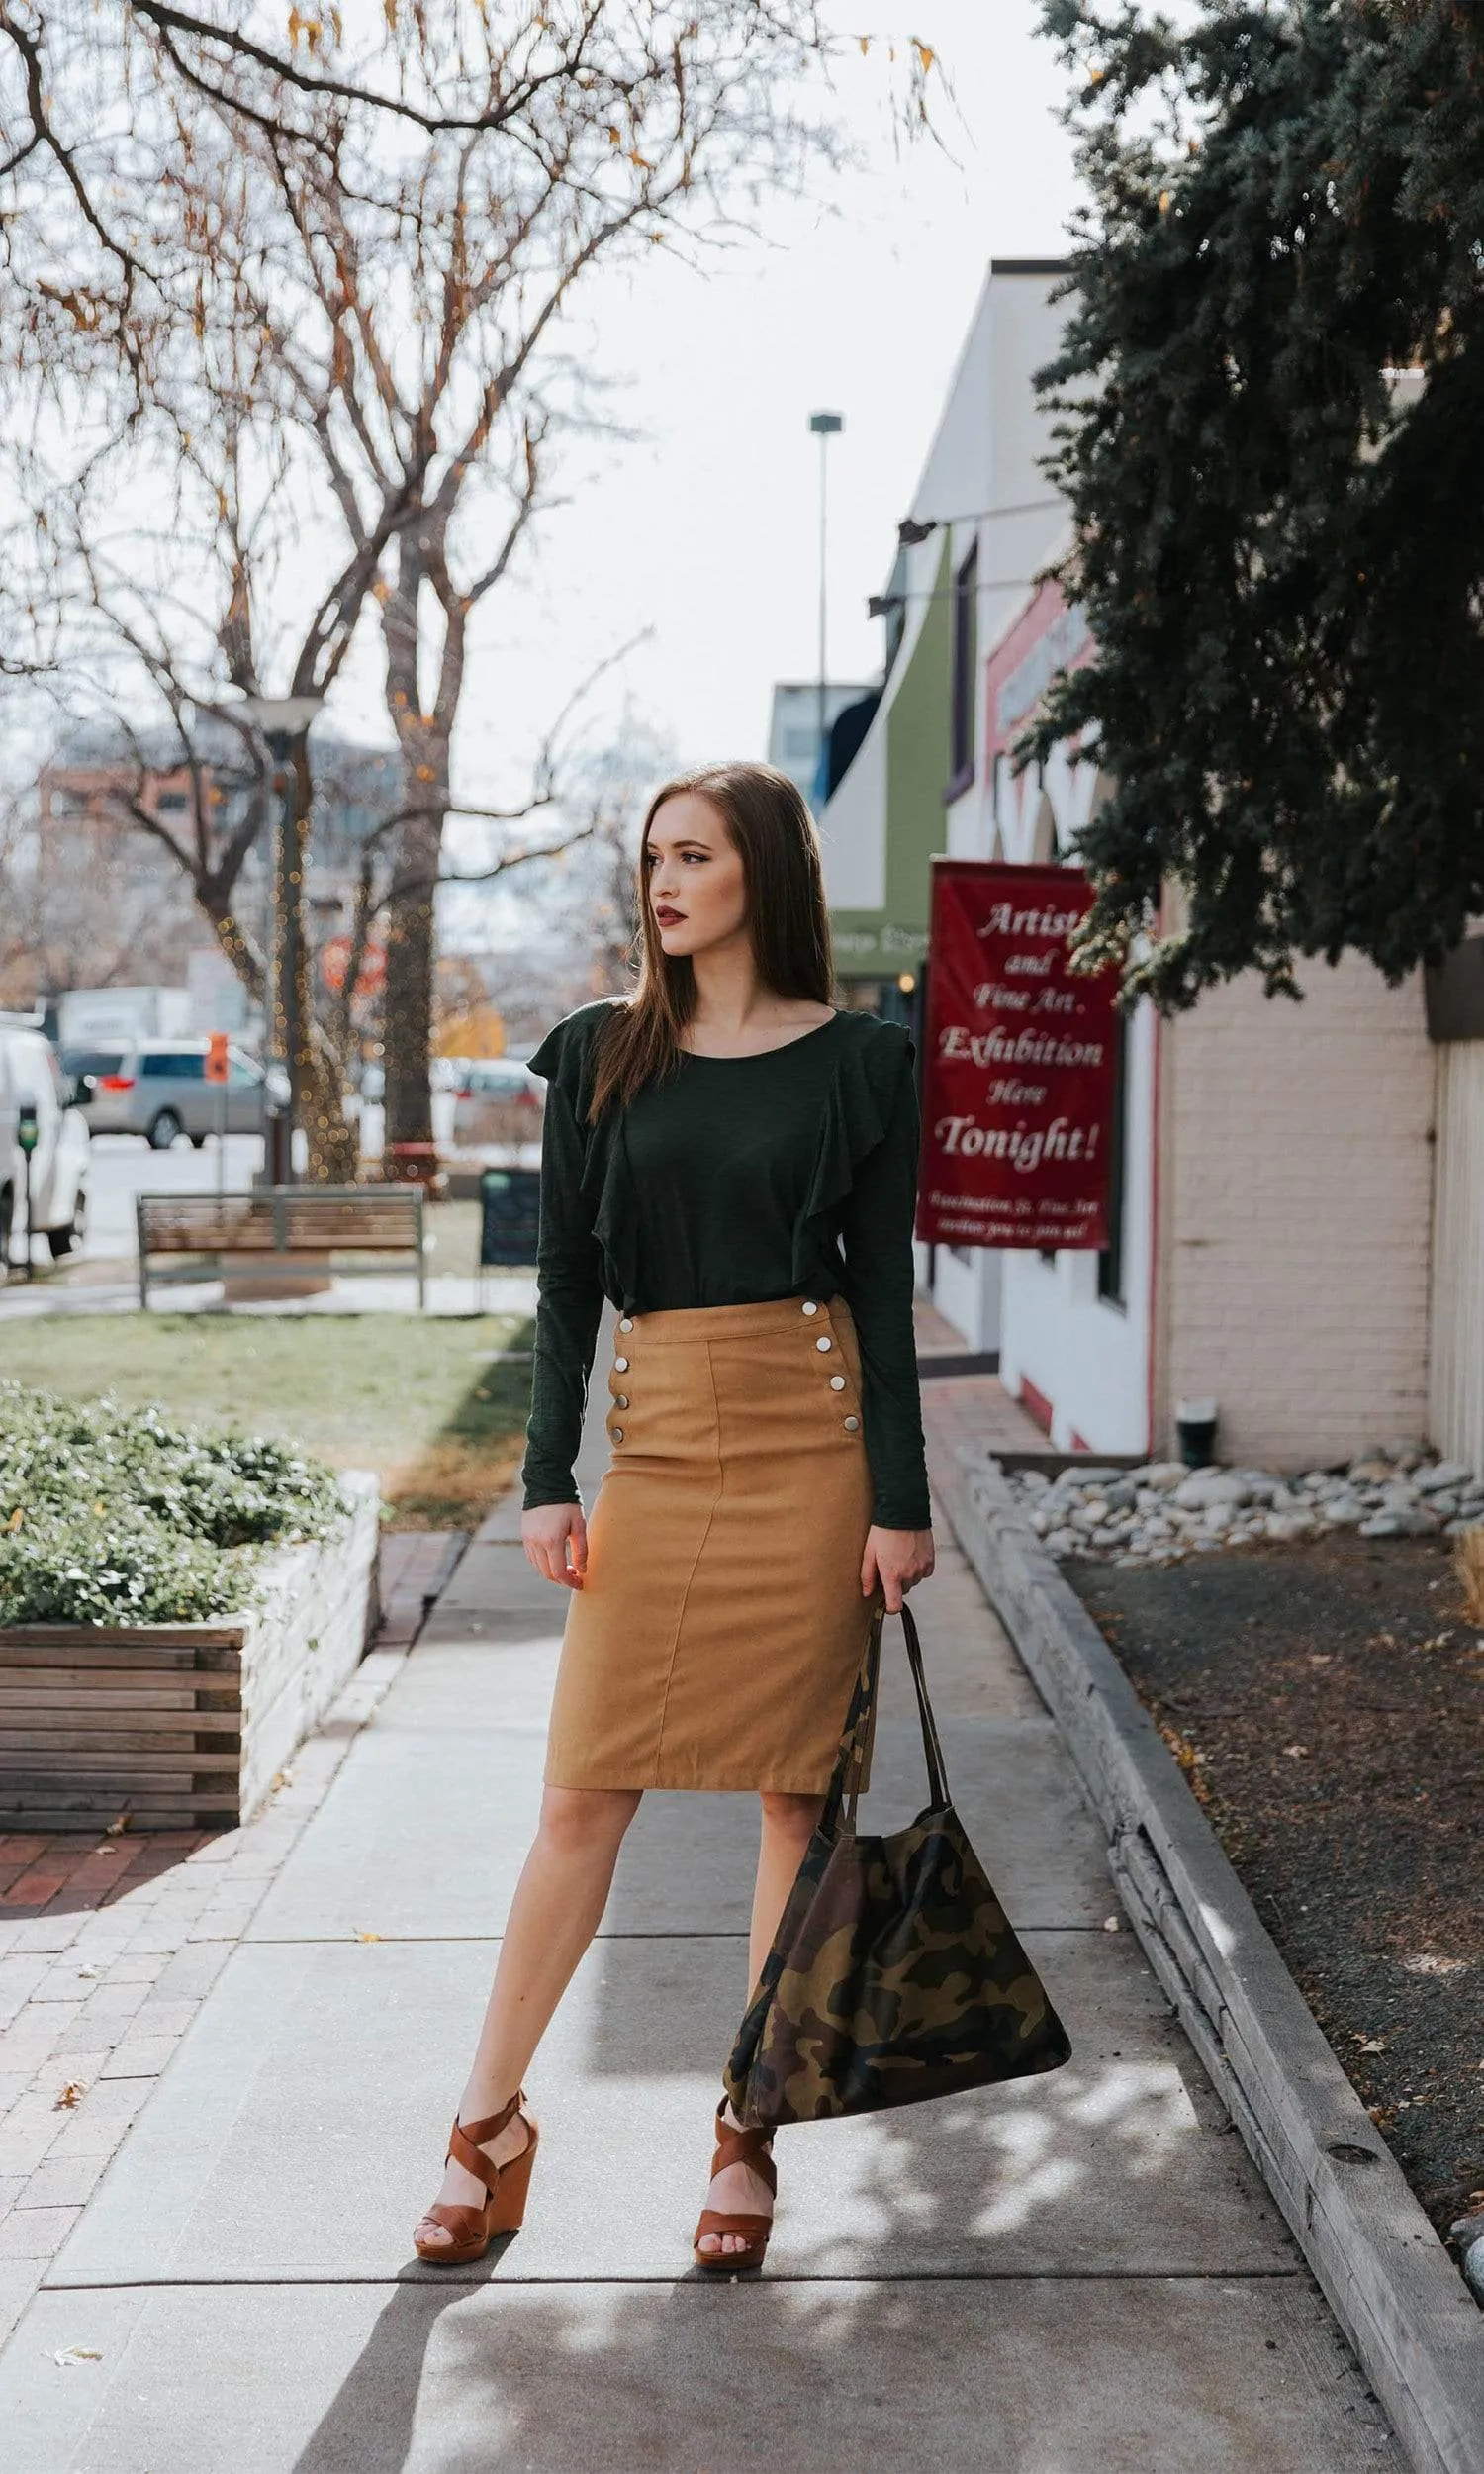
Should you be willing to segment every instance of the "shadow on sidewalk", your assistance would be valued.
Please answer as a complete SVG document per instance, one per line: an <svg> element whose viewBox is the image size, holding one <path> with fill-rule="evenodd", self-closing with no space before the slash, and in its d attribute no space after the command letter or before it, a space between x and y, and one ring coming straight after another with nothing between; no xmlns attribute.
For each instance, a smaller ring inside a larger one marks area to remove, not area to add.
<svg viewBox="0 0 1484 2474"><path fill-rule="evenodd" d="M1186 2435L1139 2470L1238 2466L1246 2414L1213 2366L1231 2357L1233 2383L1271 2368L1280 2286L1295 2309L1292 2257L1271 2233L1258 2236L1241 2162L1210 2149L1226 2119L1193 2051L1123 2010L1132 2042L1093 2017L1089 1988L1114 1955L1100 1931L1037 1941L1077 2049L1061 2071L876 2117L873 2141L845 2145L843 2125L792 2126L778 2135L781 2222L820 2237L758 2275L721 2278L691 2266L690 2232L668 2171L633 2189L634 2218L674 2213L674 2279L625 2280L609 2263L569 2281L520 2283L520 2239L451 2284L412 2262L296 2465L293 2474L829 2474L879 2457L898 2474L1004 2474L1110 2465L1098 2442L1108 2399L1146 2339L1159 2353L1160 2432ZM700 2050L722 2049L733 2015L650 2022L647 2038L612 1968L591 2028L603 2077L696 2076ZM720 1808L725 1860L749 1868L757 1806L737 1797ZM1042 2455L1048 2361L1071 2342L1078 2362L1051 2410L1059 2439ZM616 1935L637 1923L619 1876L606 1925ZM1237 2308L1235 2278L1273 2290ZM1189 2326L1189 2347L1162 2331L1169 2316ZM591 2157L595 2189L609 2167L601 2147ZM738 2000L746 1940L735 1937Z"/></svg>
<svg viewBox="0 0 1484 2474"><path fill-rule="evenodd" d="M848 2417L852 2445L893 2445L897 2474L922 2474L930 2459L900 2450L924 2415L882 2370L879 2386L860 2377L878 2339L903 2324L899 2289L858 2283L848 2289L766 2285L755 2278L719 2281L701 2297L670 2285L550 2289L546 2287L458 2288L445 2297L414 2284L399 2288L378 2319L362 2355L294 2466L293 2474L591 2474L621 2466L633 2474L770 2464L792 2474L782 2451L790 2430L812 2464L835 2467L841 2460L808 2442L810 2390L815 2414ZM853 2393L847 2408L838 2382L849 2370ZM693 2268L684 2282L712 2287L712 2280ZM940 2386L949 2365L920 2367Z"/></svg>
<svg viewBox="0 0 1484 2474"><path fill-rule="evenodd" d="M294 2465L292 2474L849 2474L875 2462L902 2474L1051 2474L1074 2467L1104 2474L1234 2474L1256 2463L1328 2474L1365 2462L1398 2474L1380 2432L1358 2426L1345 2345L1292 2266L1226 2274L1120 2270L1101 2193L1077 2153L1101 2075L1092 2071L1054 2108L1036 2083L897 2113L873 2175L849 2194L854 2228L869 2211L875 2238L831 2264L828 2243L808 2271L719 2278L689 2267L689 2225L676 2223L676 2280L518 2283L492 2275L445 2290L410 2281L390 2295L354 2365ZM936 2223L965 2250L992 2239L986 2218L1025 2236L994 2251L996 2265L924 2272L901 2257ZM1081 2181L1085 2220L1064 2267L1038 2262L1037 2225L1049 2194ZM782 2208L788 2209L790 2145L832 2136L824 2124L780 2135ZM1126 2132L1136 2157L1149 2125L1147 2104L1131 2091ZM1151 2176L1170 2173L1168 2152L1143 2161ZM986 2205L985 2159L999 2151Z"/></svg>

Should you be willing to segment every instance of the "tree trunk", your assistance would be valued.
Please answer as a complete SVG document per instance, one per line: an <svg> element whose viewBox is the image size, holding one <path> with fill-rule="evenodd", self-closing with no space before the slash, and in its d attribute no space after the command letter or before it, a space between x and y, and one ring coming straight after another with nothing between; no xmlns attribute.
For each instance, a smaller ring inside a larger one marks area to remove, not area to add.
<svg viewBox="0 0 1484 2474"><path fill-rule="evenodd" d="M384 1007L387 1144L432 1141L429 1071L434 1003L435 934L435 891L440 865L442 817L421 815L405 821L398 835L395 885L387 915L387 971Z"/></svg>
<svg viewBox="0 0 1484 2474"><path fill-rule="evenodd" d="M343 1100L343 1069L333 1044L320 1025L316 1027L310 1061L309 1097L306 1121L308 1136L308 1183L345 1186L356 1182L359 1151L358 1132L345 1120Z"/></svg>

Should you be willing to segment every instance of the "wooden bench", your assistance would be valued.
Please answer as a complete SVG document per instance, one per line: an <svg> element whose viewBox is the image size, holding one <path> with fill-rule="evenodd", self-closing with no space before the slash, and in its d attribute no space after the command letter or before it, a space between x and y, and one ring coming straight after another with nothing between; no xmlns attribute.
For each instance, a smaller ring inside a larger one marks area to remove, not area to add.
<svg viewBox="0 0 1484 2474"><path fill-rule="evenodd" d="M348 1187L267 1187L246 1194L142 1194L136 1198L140 1304L147 1309L150 1287L248 1270L253 1279L300 1278L311 1269L346 1276L381 1273L387 1256L411 1257L417 1280L419 1311L426 1299L422 1188L406 1186ZM344 1260L352 1256L373 1256L371 1263ZM158 1258L167 1258L166 1268L153 1268Z"/></svg>

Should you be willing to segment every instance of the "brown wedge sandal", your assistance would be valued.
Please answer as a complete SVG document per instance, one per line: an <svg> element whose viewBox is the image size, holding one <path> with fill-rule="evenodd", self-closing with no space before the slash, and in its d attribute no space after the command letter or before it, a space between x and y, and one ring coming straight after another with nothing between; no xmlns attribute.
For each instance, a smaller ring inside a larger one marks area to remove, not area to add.
<svg viewBox="0 0 1484 2474"><path fill-rule="evenodd" d="M461 2264L480 2259L496 2237L520 2231L538 2140L538 2123L523 2111L524 2091L520 2090L497 2115L463 2126L455 2117L445 2161L457 2161L484 2184L489 2196L483 2205L432 2204L423 2215L446 2230L452 2238L446 2245L426 2246L414 2236L414 2245L419 2257L431 2264ZM510 2162L497 2166L483 2151L483 2143L494 2139L518 2112L528 2134L525 2147Z"/></svg>
<svg viewBox="0 0 1484 2474"><path fill-rule="evenodd" d="M704 2269L731 2273L763 2265L774 2220L756 2213L729 2213L706 2209L701 2212L696 2232L694 2253L697 2265ZM711 2166L712 2179L727 2166L740 2163L750 2166L776 2196L777 2170L767 2146L773 2135L766 2129L736 2129L724 2119L727 2099L723 2098L716 2113L716 2143ZM697 2245L706 2235L744 2236L745 2247L730 2251L702 2252Z"/></svg>

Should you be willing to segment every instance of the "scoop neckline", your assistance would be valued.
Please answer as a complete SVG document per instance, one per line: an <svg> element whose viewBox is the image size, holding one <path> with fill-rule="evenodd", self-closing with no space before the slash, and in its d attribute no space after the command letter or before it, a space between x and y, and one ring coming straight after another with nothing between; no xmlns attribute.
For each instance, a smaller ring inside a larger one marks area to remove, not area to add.
<svg viewBox="0 0 1484 2474"><path fill-rule="evenodd" d="M833 1029L843 1015L845 1008L835 1008L829 1020L768 1050L744 1053L733 1056L708 1056L681 1048L679 1053L686 1061L725 1065L760 1062L790 1050Z"/></svg>

